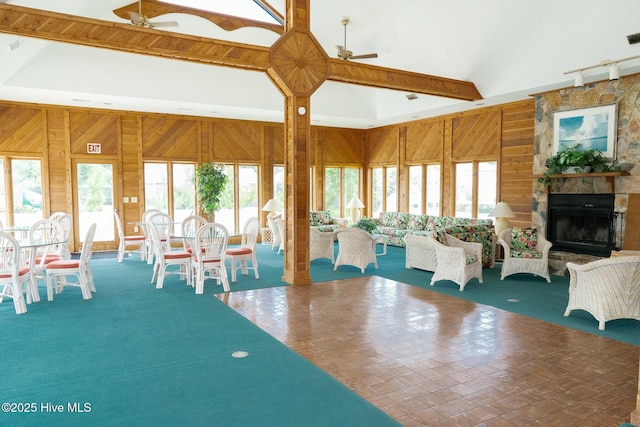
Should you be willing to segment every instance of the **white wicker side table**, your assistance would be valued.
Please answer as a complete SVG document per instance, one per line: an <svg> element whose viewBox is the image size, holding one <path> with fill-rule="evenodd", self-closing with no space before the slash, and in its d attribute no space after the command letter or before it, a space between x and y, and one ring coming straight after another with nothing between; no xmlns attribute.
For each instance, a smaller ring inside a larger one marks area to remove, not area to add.
<svg viewBox="0 0 640 427"><path fill-rule="evenodd" d="M263 227L262 229L261 227L262 243L264 245L271 245L273 240L272 230L268 227Z"/></svg>

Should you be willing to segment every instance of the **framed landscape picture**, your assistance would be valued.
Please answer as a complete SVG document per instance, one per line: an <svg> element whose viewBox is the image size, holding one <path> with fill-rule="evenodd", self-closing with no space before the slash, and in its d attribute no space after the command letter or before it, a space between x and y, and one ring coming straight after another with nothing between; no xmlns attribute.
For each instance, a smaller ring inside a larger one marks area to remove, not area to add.
<svg viewBox="0 0 640 427"><path fill-rule="evenodd" d="M617 116L617 104L611 104L600 106L554 113L554 127L553 156L564 146L570 147L577 144L585 150L593 149L601 151L606 158L615 159Z"/></svg>

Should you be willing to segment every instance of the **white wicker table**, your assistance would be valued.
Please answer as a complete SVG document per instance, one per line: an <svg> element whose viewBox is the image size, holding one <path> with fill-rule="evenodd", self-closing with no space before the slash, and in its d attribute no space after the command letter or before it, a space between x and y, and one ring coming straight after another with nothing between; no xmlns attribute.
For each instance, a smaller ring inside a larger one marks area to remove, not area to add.
<svg viewBox="0 0 640 427"><path fill-rule="evenodd" d="M272 231L269 227L263 227L262 229L261 227L262 243L264 245L271 245L273 240Z"/></svg>
<svg viewBox="0 0 640 427"><path fill-rule="evenodd" d="M372 234L372 235L376 240L376 248L377 248L377 244L382 244L382 252L377 252L377 249L375 255L378 256L386 255L387 249L387 245L386 236L382 234Z"/></svg>

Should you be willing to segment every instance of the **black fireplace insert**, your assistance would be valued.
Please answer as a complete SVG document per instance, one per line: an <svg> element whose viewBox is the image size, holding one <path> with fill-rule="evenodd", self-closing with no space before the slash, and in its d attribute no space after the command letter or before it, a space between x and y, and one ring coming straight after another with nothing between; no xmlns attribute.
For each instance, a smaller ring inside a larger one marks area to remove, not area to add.
<svg viewBox="0 0 640 427"><path fill-rule="evenodd" d="M548 215L547 238L553 245L553 250L608 257L614 247L615 235L615 215L614 210L615 194L565 194L553 193L548 196Z"/></svg>

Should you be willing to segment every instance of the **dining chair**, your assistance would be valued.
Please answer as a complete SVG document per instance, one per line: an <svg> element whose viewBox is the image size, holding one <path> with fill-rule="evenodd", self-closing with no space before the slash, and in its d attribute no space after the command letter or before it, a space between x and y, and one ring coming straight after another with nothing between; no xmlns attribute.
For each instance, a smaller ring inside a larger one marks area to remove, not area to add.
<svg viewBox="0 0 640 427"><path fill-rule="evenodd" d="M90 267L90 263L92 252L92 248L96 227L94 222L88 230L82 243L81 253L79 259L61 259L48 263L45 268L45 272L47 288L47 300L52 302L54 293L60 293L67 286L79 287L82 293L83 299L92 299L92 291L96 292ZM78 281L68 281L69 276L75 277Z"/></svg>
<svg viewBox="0 0 640 427"><path fill-rule="evenodd" d="M236 282L236 273L239 268L243 275L248 275L248 269L253 270L256 279L259 279L258 264L256 257L256 249L259 230L259 221L257 217L251 217L246 222L244 226L240 247L229 248L226 252L226 259L230 262L231 270L232 282ZM250 260L251 266L247 266Z"/></svg>
<svg viewBox="0 0 640 427"><path fill-rule="evenodd" d="M56 212L49 217L49 218L53 220L58 221L61 225L63 229L64 239L67 243L69 241L72 224L72 216L63 212ZM60 253L63 259L71 259L71 253L69 249L69 243L60 246Z"/></svg>
<svg viewBox="0 0 640 427"><path fill-rule="evenodd" d="M186 279L187 285L191 285L191 270L190 266L191 254L183 250L171 251L165 239L164 242L160 235L158 228L163 228L162 222L158 221L158 226L152 219L147 225L147 229L150 239L155 261L154 262L153 273L151 283L156 283L156 289L162 289L165 276L173 274L180 275L181 281ZM173 270L169 268L172 266L178 266L179 270ZM162 214L154 214L152 218L156 216Z"/></svg>
<svg viewBox="0 0 640 427"><path fill-rule="evenodd" d="M141 219L140 226L143 234L146 238L146 250L145 259L147 262L147 264L153 264L153 249L151 245L149 234L147 230L147 225L149 217L157 213L161 213L162 211L155 209L148 209L143 212Z"/></svg>
<svg viewBox="0 0 640 427"><path fill-rule="evenodd" d="M125 235L121 221L117 210L114 210L113 212L119 238L117 262L122 262L125 254L138 252L142 261L144 261L146 256L146 238L143 234L137 235ZM126 249L128 248L135 248L133 249Z"/></svg>
<svg viewBox="0 0 640 427"><path fill-rule="evenodd" d="M194 237L197 230L208 222L207 218L197 215L190 215L183 220L181 224L181 237L183 241L183 245L184 249L188 252L192 251L191 247L191 243Z"/></svg>
<svg viewBox="0 0 640 427"><path fill-rule="evenodd" d="M64 231L60 222L50 219L41 219L32 224L28 232L29 242L32 246L29 258L32 280L33 292L37 292L37 281L40 279L45 279L44 274L46 264L58 260L63 259L61 252L61 246L66 245L64 237Z"/></svg>
<svg viewBox="0 0 640 427"><path fill-rule="evenodd" d="M192 248L199 248L194 250L191 259L192 274L195 285L195 294L203 294L204 290L204 283L206 279L215 279L217 284L221 283L225 292L229 292L230 290L225 262L228 240L228 231L222 224L214 223L207 223L198 230L192 243Z"/></svg>
<svg viewBox="0 0 640 427"><path fill-rule="evenodd" d="M0 303L2 303L5 297L13 300L15 310L16 314L24 314L27 310L24 296L25 292L30 292L30 287L31 273L30 269L21 262L21 251L18 242L11 234L0 231Z"/></svg>

